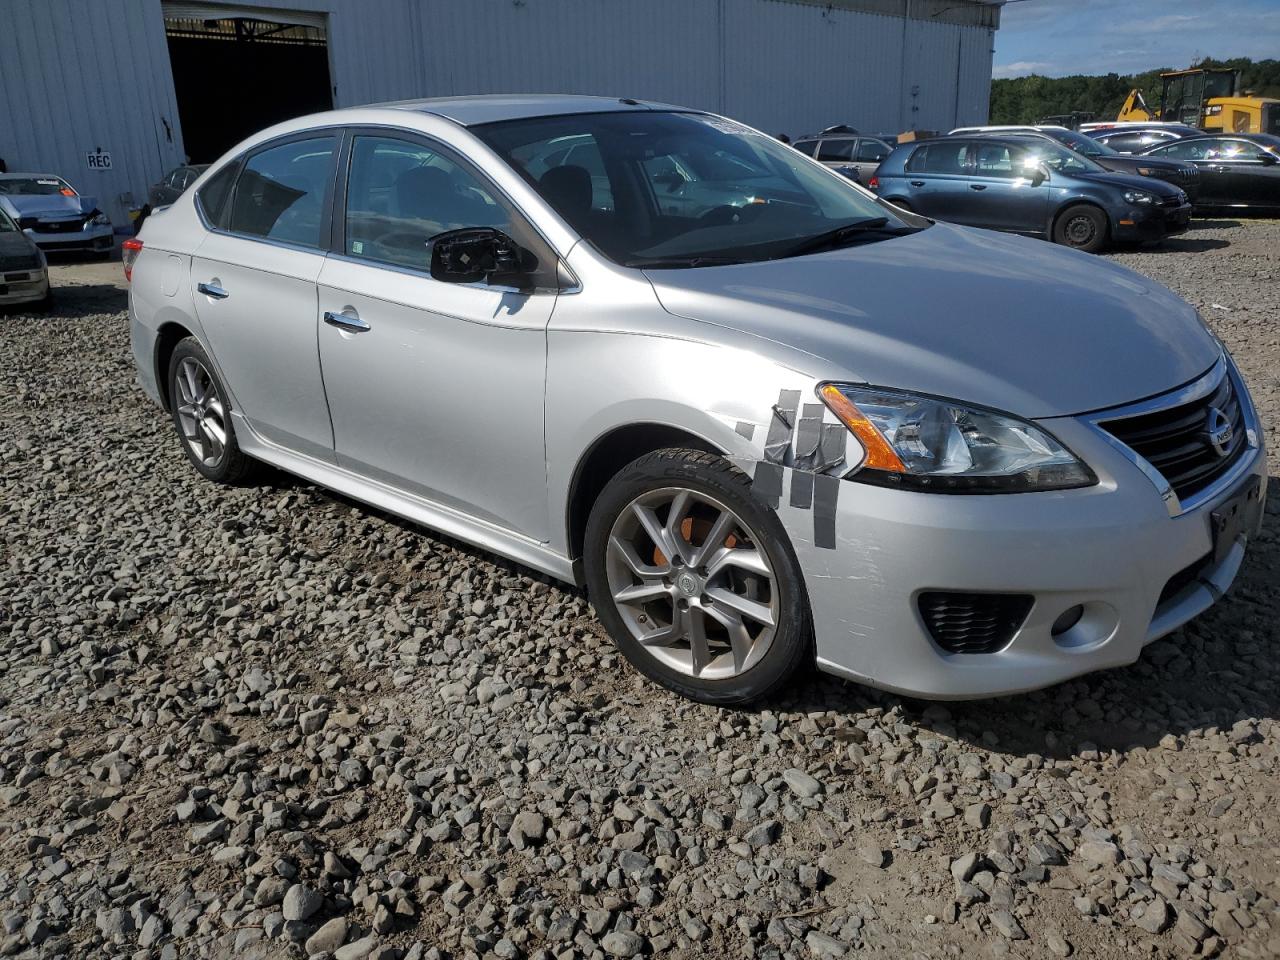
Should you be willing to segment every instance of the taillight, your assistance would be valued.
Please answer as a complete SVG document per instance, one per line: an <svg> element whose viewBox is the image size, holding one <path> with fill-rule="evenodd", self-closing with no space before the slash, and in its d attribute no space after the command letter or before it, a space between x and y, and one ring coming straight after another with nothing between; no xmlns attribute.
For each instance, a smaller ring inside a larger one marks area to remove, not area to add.
<svg viewBox="0 0 1280 960"><path fill-rule="evenodd" d="M127 282L131 282L132 269L143 247L143 242L136 238L129 238L124 241L122 245L122 260L125 278Z"/></svg>
<svg viewBox="0 0 1280 960"><path fill-rule="evenodd" d="M868 187L873 190L878 189L879 185L878 177L873 175L868 182Z"/></svg>

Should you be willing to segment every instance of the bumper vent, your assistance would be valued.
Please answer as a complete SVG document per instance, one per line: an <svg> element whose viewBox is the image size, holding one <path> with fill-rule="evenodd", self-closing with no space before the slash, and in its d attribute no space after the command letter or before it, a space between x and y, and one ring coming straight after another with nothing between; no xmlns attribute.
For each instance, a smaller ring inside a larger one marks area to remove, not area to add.
<svg viewBox="0 0 1280 960"><path fill-rule="evenodd" d="M1230 376L1225 374L1209 396L1161 410L1132 417L1101 422L1100 426L1156 468L1169 483L1180 500L1185 500L1209 486L1235 463L1248 446L1242 409Z"/></svg>
<svg viewBox="0 0 1280 960"><path fill-rule="evenodd" d="M946 652L961 654L979 654L996 652L1007 645L1025 620L1034 602L1031 595L928 591L919 596L919 609L926 625L935 642Z"/></svg>

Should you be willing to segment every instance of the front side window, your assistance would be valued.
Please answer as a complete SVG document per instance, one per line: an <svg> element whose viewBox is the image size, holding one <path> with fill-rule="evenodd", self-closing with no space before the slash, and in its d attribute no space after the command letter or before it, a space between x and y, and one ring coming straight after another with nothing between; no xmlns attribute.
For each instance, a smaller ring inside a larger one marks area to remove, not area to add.
<svg viewBox="0 0 1280 960"><path fill-rule="evenodd" d="M819 142L811 140L798 142L794 144L794 148L804 154L811 157L815 155Z"/></svg>
<svg viewBox="0 0 1280 960"><path fill-rule="evenodd" d="M1207 154L1208 159L1228 161L1258 161L1265 151L1256 144L1249 141L1237 140L1223 140L1214 142Z"/></svg>
<svg viewBox="0 0 1280 960"><path fill-rule="evenodd" d="M487 227L501 230L536 257L539 265L534 274L535 286L554 287L554 254L500 193L469 168L438 147L420 142L380 136L357 136L353 139L347 183L344 235L344 253L355 258L426 272L430 267L431 241L440 234L457 229Z"/></svg>
<svg viewBox="0 0 1280 960"><path fill-rule="evenodd" d="M230 205L230 213L227 229L236 233L318 248L322 245L321 229L324 221L324 201L331 176L335 142L332 136L293 141L263 150L249 157L237 178Z"/></svg>
<svg viewBox="0 0 1280 960"><path fill-rule="evenodd" d="M1026 168L1020 175L1029 176L1037 161L1044 164L1057 171L1069 174L1098 173L1105 173L1105 169L1092 160L1055 142L1042 141L1029 148L1031 152L1022 162Z"/></svg>
<svg viewBox="0 0 1280 960"><path fill-rule="evenodd" d="M879 239L889 230L912 227L892 208L805 159L786 144L728 120L702 114L653 111L622 111L506 121L471 128L514 168L572 227L610 258L629 266L694 266L786 256L798 243L854 222L883 223ZM588 137L599 157L598 168L575 162L552 168L536 162L555 142ZM598 202L607 188L608 205Z"/></svg>
<svg viewBox="0 0 1280 960"><path fill-rule="evenodd" d="M969 152L970 163L973 173L978 176L986 177L1017 178L1023 174L1017 167L1018 154L1010 152L1008 147L1002 144L981 144L971 148Z"/></svg>

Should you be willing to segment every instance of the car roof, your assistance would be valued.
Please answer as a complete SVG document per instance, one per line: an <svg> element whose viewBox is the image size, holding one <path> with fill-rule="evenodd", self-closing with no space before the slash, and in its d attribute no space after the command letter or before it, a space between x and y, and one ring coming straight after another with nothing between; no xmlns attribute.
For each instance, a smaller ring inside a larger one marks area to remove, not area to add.
<svg viewBox="0 0 1280 960"><path fill-rule="evenodd" d="M439 116L464 126L470 126L501 121L573 114L661 110L689 112L688 108L634 99L558 94L538 94L516 95L485 95L417 99L370 104L366 107L396 109Z"/></svg>
<svg viewBox="0 0 1280 960"><path fill-rule="evenodd" d="M10 172L6 173L0 173L0 180L34 179L39 178L46 178L57 179L65 182L65 179L59 175L50 173L26 172Z"/></svg>

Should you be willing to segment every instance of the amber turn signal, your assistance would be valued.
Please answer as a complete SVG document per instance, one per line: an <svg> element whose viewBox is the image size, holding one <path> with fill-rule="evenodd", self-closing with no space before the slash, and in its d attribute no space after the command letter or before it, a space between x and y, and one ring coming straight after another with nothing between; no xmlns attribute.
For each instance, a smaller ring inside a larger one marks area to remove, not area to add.
<svg viewBox="0 0 1280 960"><path fill-rule="evenodd" d="M828 407L848 428L862 444L866 454L861 466L888 472L905 473L906 468L892 447L870 420L834 384L827 384L820 389L819 395Z"/></svg>

